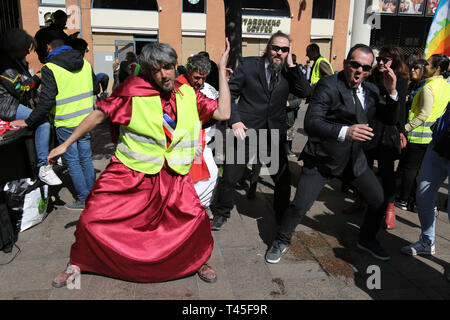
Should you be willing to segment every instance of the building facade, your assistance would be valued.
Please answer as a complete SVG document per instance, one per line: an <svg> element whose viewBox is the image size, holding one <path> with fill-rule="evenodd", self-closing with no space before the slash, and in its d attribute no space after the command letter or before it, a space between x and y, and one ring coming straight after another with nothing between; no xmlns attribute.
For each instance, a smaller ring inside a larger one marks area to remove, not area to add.
<svg viewBox="0 0 450 320"><path fill-rule="evenodd" d="M86 57L93 65L96 73L103 72L112 76L112 65L115 57L124 58L127 51L133 51L138 54L143 46L149 42L156 41L169 43L177 51L180 64L184 64L189 56L200 51L208 51L212 60L217 61L224 47L225 37L225 16L224 1L219 0L26 0L7 0L12 3L16 2L20 4L20 15L21 27L33 35L44 26L49 15L60 8L68 13L67 33L80 32L81 37L87 41L90 49ZM335 70L340 70L349 48L356 43L364 43L378 48L384 45L396 45L416 51L424 49L426 36L432 19L431 8L438 0L281 0L277 1L261 0L242 0L242 56L261 56L271 34L279 30L289 34L293 42L293 50L301 64L306 62L306 46L311 42L318 43L323 56L329 59ZM29 58L32 68L38 69L40 65L36 56L32 54ZM404 6L406 2L415 4L414 11ZM392 4L389 8L385 7L386 2Z"/></svg>

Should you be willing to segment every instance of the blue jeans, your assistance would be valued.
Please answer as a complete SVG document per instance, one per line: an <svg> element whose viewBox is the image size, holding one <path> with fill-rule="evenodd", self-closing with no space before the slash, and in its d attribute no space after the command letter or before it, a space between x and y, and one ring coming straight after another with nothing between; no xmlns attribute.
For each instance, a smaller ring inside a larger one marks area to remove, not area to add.
<svg viewBox="0 0 450 320"><path fill-rule="evenodd" d="M50 126L49 122L44 122L36 128L35 133L35 145L38 162L37 160L37 168L48 164L47 158L49 154L50 132ZM21 104L19 104L16 114L15 120L24 120L28 118L32 111L33 110Z"/></svg>
<svg viewBox="0 0 450 320"><path fill-rule="evenodd" d="M419 218L422 230L421 237L424 242L430 245L435 243L435 225L436 219L434 209L437 198L438 190L441 185L449 175L450 171L450 160L441 157L433 150L434 144L430 143L425 154L417 179L417 186L416 203L418 208ZM448 214L450 220L450 208L448 205L447 208Z"/></svg>
<svg viewBox="0 0 450 320"><path fill-rule="evenodd" d="M70 146L64 154L64 157L68 166L69 173L77 193L77 200L84 203L86 198L93 186L95 181L95 173L92 158L90 139L90 133L88 133ZM55 129L57 137L60 144L66 141L76 128L59 127Z"/></svg>

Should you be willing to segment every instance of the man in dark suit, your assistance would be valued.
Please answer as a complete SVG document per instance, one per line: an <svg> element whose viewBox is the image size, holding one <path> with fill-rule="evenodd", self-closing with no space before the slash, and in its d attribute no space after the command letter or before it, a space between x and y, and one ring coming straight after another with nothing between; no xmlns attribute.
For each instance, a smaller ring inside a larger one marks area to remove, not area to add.
<svg viewBox="0 0 450 320"><path fill-rule="evenodd" d="M344 70L338 74L321 79L318 83L310 102L305 118L304 125L309 139L300 157L304 162L295 198L284 215L276 238L265 255L268 263L277 263L290 242L296 227L317 198L322 188L332 177L346 177L370 206L360 229L358 248L368 252L380 260L389 260L390 256L386 253L376 239L376 235L380 228L385 208L383 190L372 170L368 167L362 145L373 137L372 129L368 126L369 120L375 117L388 124L395 121L398 96L396 89L396 77L392 69L387 68L384 73L384 84L390 96L384 99L375 85L364 81L370 73L374 57L371 47L359 44L353 47L344 61Z"/></svg>
<svg viewBox="0 0 450 320"><path fill-rule="evenodd" d="M241 64L237 67L229 81L230 90L232 97L231 116L229 121L235 137L233 142L236 143L236 139L245 140L245 161L238 161L239 154L235 143L234 149L235 161L226 161L223 173L223 177L218 186L216 203L212 207L214 218L211 224L212 230L219 230L229 217L234 204L234 187L243 175L249 162L256 154L248 149L261 151L261 145L249 140L249 135L256 131L257 140L263 139L262 144L267 143L266 138L258 129L267 129L270 134L267 138L277 149L279 157L271 160L271 165L277 162L278 166L276 172L272 172L272 178L275 182L274 207L279 221L282 214L289 204L290 196L290 176L286 151L283 147L286 134L286 101L290 92L300 97L307 97L310 93L310 87L300 69L293 63L289 36L281 32L274 33L268 43L265 54L261 57L248 57L243 59ZM271 156L277 153L272 149Z"/></svg>

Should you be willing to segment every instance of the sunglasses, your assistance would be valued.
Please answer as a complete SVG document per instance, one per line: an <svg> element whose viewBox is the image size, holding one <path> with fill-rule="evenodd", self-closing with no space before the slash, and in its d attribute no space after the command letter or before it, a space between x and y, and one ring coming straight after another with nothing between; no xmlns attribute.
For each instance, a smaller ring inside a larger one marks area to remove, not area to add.
<svg viewBox="0 0 450 320"><path fill-rule="evenodd" d="M391 57L377 57L376 59L377 63L380 63L381 61L385 64L393 60Z"/></svg>
<svg viewBox="0 0 450 320"><path fill-rule="evenodd" d="M274 45L271 45L271 49L276 52L280 51L280 50L284 53L290 52L289 51L289 47L282 47Z"/></svg>
<svg viewBox="0 0 450 320"><path fill-rule="evenodd" d="M363 65L361 64L356 61L349 61L349 65L354 69L359 69L361 67L364 72L367 72L371 71L372 67L371 65Z"/></svg>

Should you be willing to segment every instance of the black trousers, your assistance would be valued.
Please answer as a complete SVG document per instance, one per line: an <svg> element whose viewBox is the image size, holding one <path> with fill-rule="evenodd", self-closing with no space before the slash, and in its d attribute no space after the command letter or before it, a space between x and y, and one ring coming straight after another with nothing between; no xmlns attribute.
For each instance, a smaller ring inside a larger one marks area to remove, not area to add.
<svg viewBox="0 0 450 320"><path fill-rule="evenodd" d="M230 218L230 213L234 206L235 200L235 184L241 179L245 172L249 161L251 157L248 152L248 142L246 145L245 163L237 165L236 156L233 163L225 163L224 166L222 178L218 184L216 194L216 200L212 206L212 211L214 215L221 215L227 218ZM279 164L278 171L274 174L271 177L275 184L274 199L273 207L276 214L277 221L280 222L283 214L289 205L291 190L290 181L291 177L289 169L288 159L281 136L278 144L279 154ZM235 143L234 148L234 154L237 155L237 148Z"/></svg>
<svg viewBox="0 0 450 320"><path fill-rule="evenodd" d="M288 245L291 241L292 235L296 227L301 221L304 215L308 212L319 195L320 191L331 178L322 175L316 167L303 167L295 197L282 218L281 225L277 234L277 239ZM385 208L383 190L372 170L368 168L361 176L348 180L357 190L360 195L368 204L368 209L364 218L364 221L360 229L359 239L368 241L374 240L378 231L381 227Z"/></svg>
<svg viewBox="0 0 450 320"><path fill-rule="evenodd" d="M399 192L399 197L401 201L406 201L415 199L416 183L416 178L422 163L428 144L420 144L412 143L408 142L404 156L401 160L402 161L401 168L401 184Z"/></svg>
<svg viewBox="0 0 450 320"><path fill-rule="evenodd" d="M377 159L378 165L378 169L381 177L383 190L384 188L385 199L387 203L392 203L395 201L396 189L395 162L398 157L398 152L391 148L382 145L374 150L372 150L365 152L368 164L371 169L373 169L374 160Z"/></svg>

